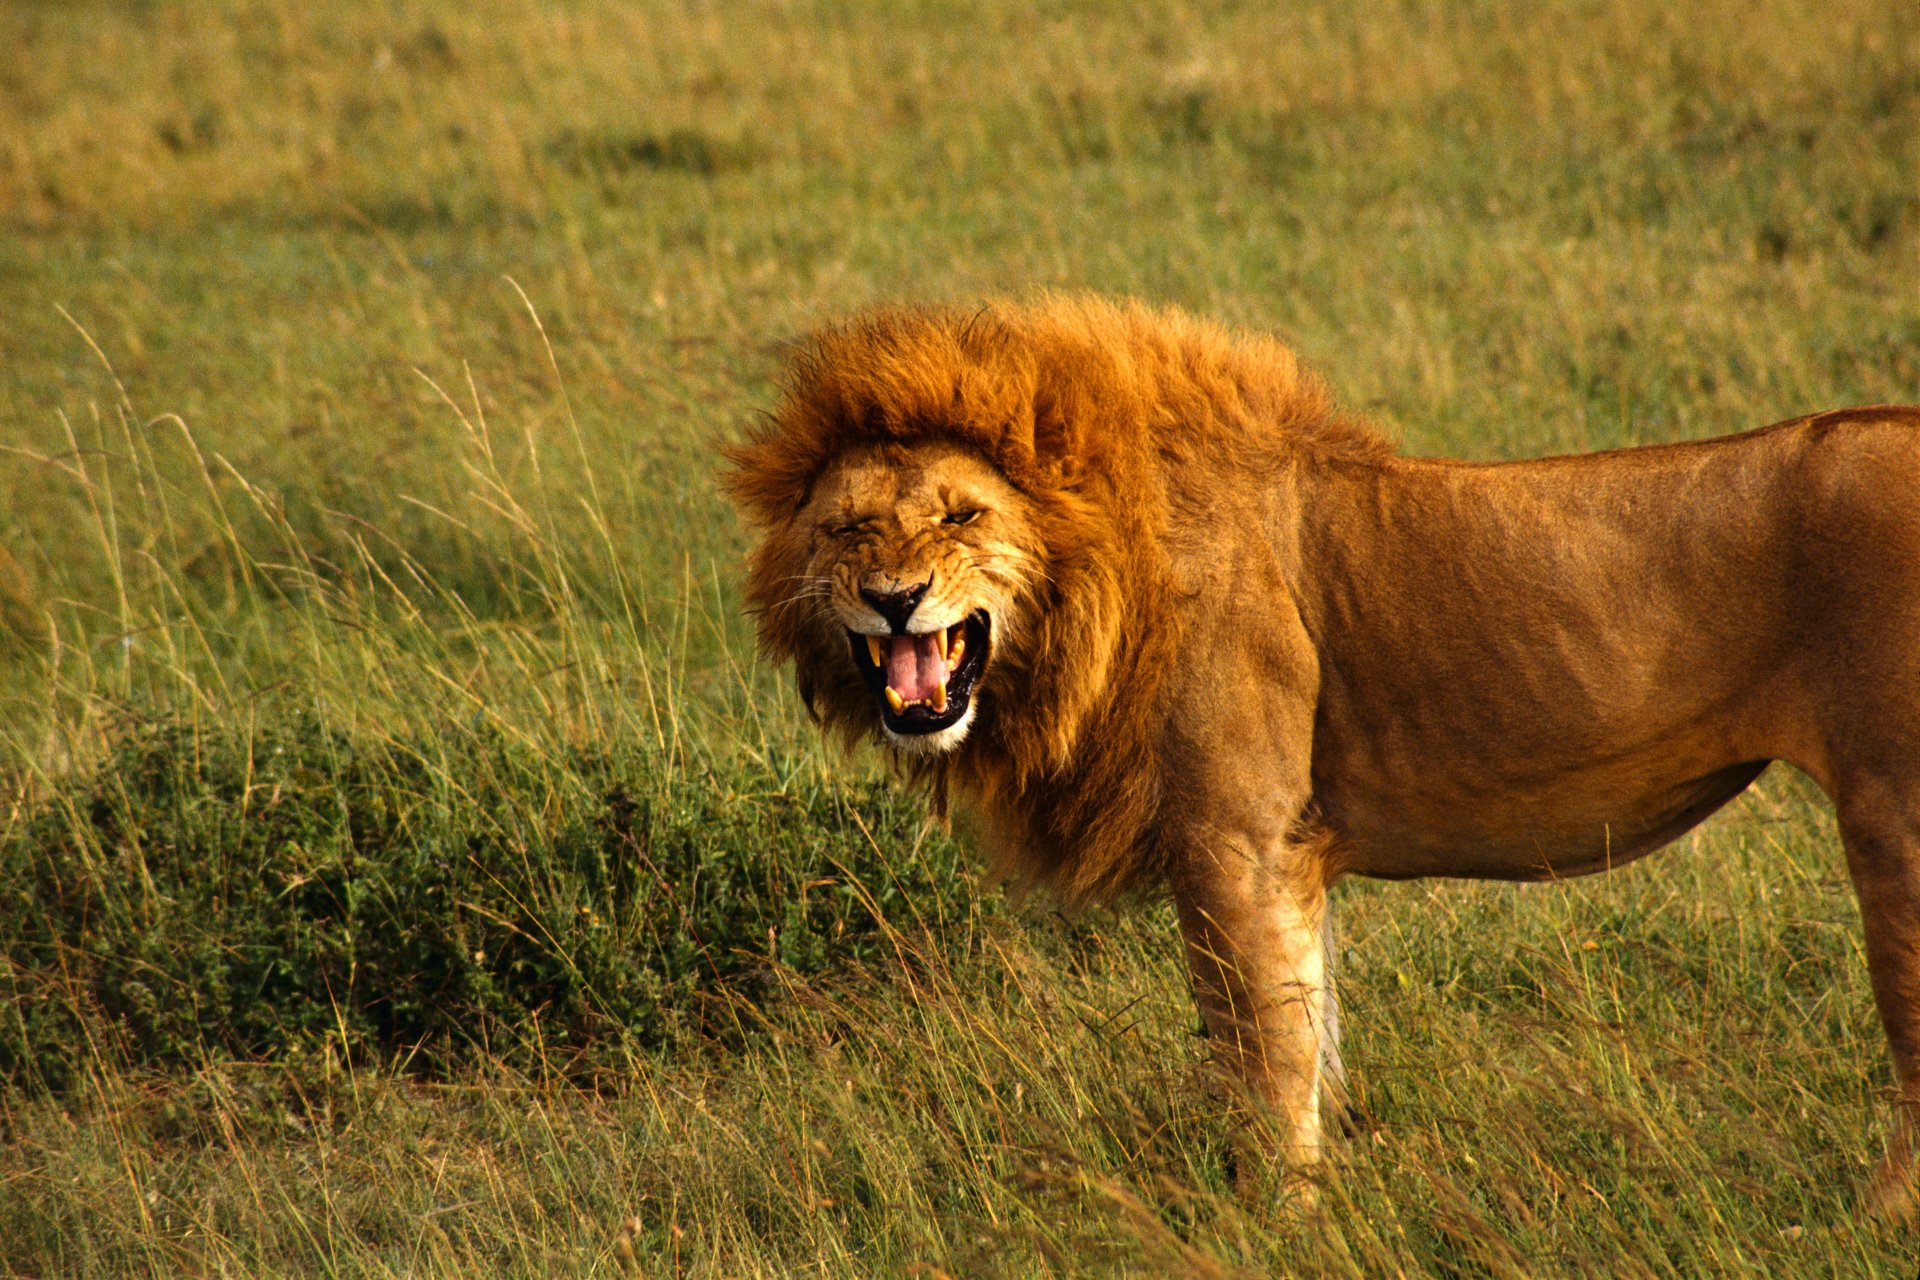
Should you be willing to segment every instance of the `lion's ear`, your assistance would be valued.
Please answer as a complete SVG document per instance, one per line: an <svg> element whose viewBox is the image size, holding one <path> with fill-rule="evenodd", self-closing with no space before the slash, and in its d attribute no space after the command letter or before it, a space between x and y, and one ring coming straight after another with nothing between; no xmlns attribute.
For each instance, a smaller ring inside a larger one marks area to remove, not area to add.
<svg viewBox="0 0 1920 1280"><path fill-rule="evenodd" d="M1034 406L1032 430L1032 462L1036 470L1052 483L1071 485L1078 479L1080 450L1076 447L1075 432L1068 413L1057 400L1044 400Z"/></svg>
<svg viewBox="0 0 1920 1280"><path fill-rule="evenodd" d="M1033 408L1033 446L1036 454L1043 458L1057 458L1068 450L1070 445L1067 416L1055 398L1037 398Z"/></svg>

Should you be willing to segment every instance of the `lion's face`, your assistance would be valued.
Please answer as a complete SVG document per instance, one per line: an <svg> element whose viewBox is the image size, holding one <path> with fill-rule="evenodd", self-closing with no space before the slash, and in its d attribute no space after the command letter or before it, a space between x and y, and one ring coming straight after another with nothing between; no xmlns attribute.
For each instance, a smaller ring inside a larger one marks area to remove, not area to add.
<svg viewBox="0 0 1920 1280"><path fill-rule="evenodd" d="M818 625L835 632L830 641L811 646L816 654L844 654L845 671L814 673L823 684L855 674L870 693L888 739L898 750L922 754L952 751L964 741L976 715L983 682L990 680L998 649L1016 640L1041 563L1027 500L991 465L963 448L944 443L859 448L843 454L824 471L798 518L809 540L805 585L826 607L817 611Z"/></svg>

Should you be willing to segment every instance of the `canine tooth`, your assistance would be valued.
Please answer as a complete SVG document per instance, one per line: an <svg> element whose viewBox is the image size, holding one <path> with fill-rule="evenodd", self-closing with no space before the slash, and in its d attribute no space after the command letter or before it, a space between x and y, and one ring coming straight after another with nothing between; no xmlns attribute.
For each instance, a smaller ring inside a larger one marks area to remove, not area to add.
<svg viewBox="0 0 1920 1280"><path fill-rule="evenodd" d="M894 688L889 685L886 690L885 696L891 709L897 714L903 711L906 705L902 698Z"/></svg>
<svg viewBox="0 0 1920 1280"><path fill-rule="evenodd" d="M879 636L867 635L865 639L871 660L876 667L882 667L886 665Z"/></svg>
<svg viewBox="0 0 1920 1280"><path fill-rule="evenodd" d="M933 702L933 706L936 712L942 713L947 709L948 697L947 683L944 679L938 683Z"/></svg>

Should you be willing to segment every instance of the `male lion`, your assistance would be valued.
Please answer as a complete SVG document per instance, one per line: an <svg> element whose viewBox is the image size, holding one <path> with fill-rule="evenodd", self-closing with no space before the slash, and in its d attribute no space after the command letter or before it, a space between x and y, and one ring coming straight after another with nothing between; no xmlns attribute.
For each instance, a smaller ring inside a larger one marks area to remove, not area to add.
<svg viewBox="0 0 1920 1280"><path fill-rule="evenodd" d="M1321 1143L1321 1091L1339 1097L1336 1009L1325 943L1328 887L1341 876L1561 879L1628 863L1688 831L1781 759L1811 775L1835 802L1897 1080L1894 1141L1869 1194L1889 1216L1911 1212L1920 1175L1920 408L1849 408L1709 441L1497 465L1407 458L1331 404L1327 391L1279 342L1136 304L1057 296L1031 305L879 310L815 335L794 362L783 403L733 455L730 489L762 533L747 583L765 653L795 663L799 692L816 718L850 737L877 736L944 797L950 787L978 816L1001 870L1079 901L1155 884L1171 890L1214 1051L1262 1103L1295 1170L1311 1163Z"/></svg>

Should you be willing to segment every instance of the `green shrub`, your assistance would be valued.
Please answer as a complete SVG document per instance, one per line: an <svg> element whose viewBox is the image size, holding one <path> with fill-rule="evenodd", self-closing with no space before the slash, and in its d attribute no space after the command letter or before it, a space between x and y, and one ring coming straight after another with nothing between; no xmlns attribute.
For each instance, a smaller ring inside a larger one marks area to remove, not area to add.
<svg viewBox="0 0 1920 1280"><path fill-rule="evenodd" d="M886 787L791 783L760 766L696 774L642 748L610 748L560 759L482 733L453 761L420 744L351 736L300 717L250 733L164 721L129 730L99 768L61 785L0 837L0 1078L17 1087L65 1087L105 1043L137 1063L192 1063L213 1054L272 1059L332 1046L354 1056L409 1057L418 1068L440 1069L472 1047L588 1072L631 1052L738 1025L706 1016L718 992L760 998L777 966L808 973L871 955L882 942L879 919L911 911L936 916L973 910L971 882L953 841L925 827L915 800Z"/></svg>

